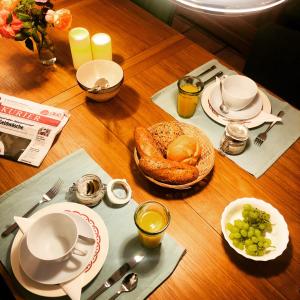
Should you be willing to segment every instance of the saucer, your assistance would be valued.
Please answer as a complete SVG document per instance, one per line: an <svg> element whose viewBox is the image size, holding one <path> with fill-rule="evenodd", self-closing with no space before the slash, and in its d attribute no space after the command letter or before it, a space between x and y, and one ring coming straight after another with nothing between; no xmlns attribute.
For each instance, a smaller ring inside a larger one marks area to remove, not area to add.
<svg viewBox="0 0 300 300"><path fill-rule="evenodd" d="M44 284L58 284L69 281L78 276L86 267L93 256L95 245L87 243L80 239L79 238L76 247L88 254L83 256L77 255L72 255L70 259L60 262L43 262L33 256L30 252L27 246L26 238L25 235L22 239L20 247L20 265L26 275L34 281ZM80 235L87 237L93 238L93 232L91 226L83 219L80 216L68 213L75 221Z"/></svg>
<svg viewBox="0 0 300 300"><path fill-rule="evenodd" d="M213 88L215 88L216 84L217 83L213 83L209 85L203 90L203 92L201 98L201 104L204 111L212 120L222 125L226 126L231 119L227 118L220 114L216 112L214 108L210 105L210 96L212 92ZM262 100L262 107L260 113L259 113L254 117L250 119L244 120L243 119L243 124L248 128L254 128L259 126L266 122L265 117L264 119L263 112L270 115L271 111L271 105L270 101L265 93L260 89L258 89L259 96Z"/></svg>
<svg viewBox="0 0 300 300"><path fill-rule="evenodd" d="M83 271L75 278L69 282L75 281L83 287L89 283L90 281L94 279L101 269L106 259L108 251L109 241L107 228L100 215L91 209L83 205L77 203L63 202L62 203L52 204L36 212L31 218L37 218L43 215L55 212L61 212L70 213L81 218L91 226L95 243L93 246L93 253L92 257ZM33 293L41 296L50 297L58 297L66 295L66 293L59 284L43 284L35 281L29 278L22 269L20 263L20 253L24 234L19 230L16 235L11 248L11 253L10 257L12 270L17 280L24 288Z"/></svg>
<svg viewBox="0 0 300 300"><path fill-rule="evenodd" d="M226 118L233 120L245 120L250 119L254 117L259 114L262 108L263 103L262 100L261 93L258 92L254 100L247 106L241 110L235 111L229 109L228 113L227 114L223 113L220 109L220 104L221 106L222 102L219 86L214 86L211 91L211 93L209 99L211 105L214 110L219 114Z"/></svg>

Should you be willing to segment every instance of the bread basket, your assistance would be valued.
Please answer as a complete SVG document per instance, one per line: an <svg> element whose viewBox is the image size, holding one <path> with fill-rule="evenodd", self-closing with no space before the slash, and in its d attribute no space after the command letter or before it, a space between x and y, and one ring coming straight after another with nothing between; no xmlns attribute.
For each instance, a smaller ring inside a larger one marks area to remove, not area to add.
<svg viewBox="0 0 300 300"><path fill-rule="evenodd" d="M198 138L199 142L202 152L201 156L196 166L199 171L199 175L197 179L191 182L186 183L177 185L158 181L142 172L143 171L139 168L140 171L148 180L162 187L180 190L191 188L191 187L205 178L210 172L213 169L215 156L214 155L214 147L209 139L202 130L190 124L182 123L177 122L184 134ZM135 147L134 152L134 158L137 165L139 167L139 156L137 151ZM162 123L156 123L147 129L152 133L156 126L158 126Z"/></svg>

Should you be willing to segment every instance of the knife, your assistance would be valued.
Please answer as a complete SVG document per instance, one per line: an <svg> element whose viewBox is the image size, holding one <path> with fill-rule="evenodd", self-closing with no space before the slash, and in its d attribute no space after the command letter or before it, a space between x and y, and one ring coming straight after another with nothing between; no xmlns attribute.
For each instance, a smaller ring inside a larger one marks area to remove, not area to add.
<svg viewBox="0 0 300 300"><path fill-rule="evenodd" d="M196 76L196 77L200 77L210 72L215 69L217 68L215 67L217 66L213 65L211 67L201 73L197 75Z"/></svg>
<svg viewBox="0 0 300 300"><path fill-rule="evenodd" d="M224 72L220 71L219 72L215 74L211 77L205 81L203 82L204 86L211 82L211 81L215 80L216 77L219 77L223 75L223 73Z"/></svg>
<svg viewBox="0 0 300 300"><path fill-rule="evenodd" d="M136 255L131 259L127 262L125 263L108 278L104 284L87 299L88 300L93 300L95 299L101 294L109 288L124 276L128 271L136 266L144 257L145 256L140 255Z"/></svg>

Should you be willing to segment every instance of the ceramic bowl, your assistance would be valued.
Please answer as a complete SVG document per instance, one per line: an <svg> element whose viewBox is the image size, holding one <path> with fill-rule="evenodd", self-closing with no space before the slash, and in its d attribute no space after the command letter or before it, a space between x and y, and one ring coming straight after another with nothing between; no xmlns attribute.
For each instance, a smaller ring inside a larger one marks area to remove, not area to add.
<svg viewBox="0 0 300 300"><path fill-rule="evenodd" d="M278 210L268 203L262 200L254 198L240 198L230 203L225 208L222 214L221 221L222 232L225 239L231 247L237 252L243 256L249 259L257 261L266 261L274 259L282 254L286 248L289 241L289 234L288 227L283 217ZM272 245L276 247L274 249L262 256L251 256L246 254L245 250L241 250L235 247L229 237L230 232L226 229L226 225L228 222L233 223L237 219L243 219L242 214L243 207L245 204L249 204L256 208L260 209L270 214L270 221L272 225L272 232L266 234L266 237L271 239Z"/></svg>
<svg viewBox="0 0 300 300"><path fill-rule="evenodd" d="M124 76L123 70L120 65L110 60L93 60L84 64L79 67L76 73L76 78L79 85L86 92L88 97L96 101L101 102L107 101L117 95L120 89L123 82ZM100 90L95 92L89 92L88 90L93 88L96 81L101 78L108 80L109 87Z"/></svg>
<svg viewBox="0 0 300 300"><path fill-rule="evenodd" d="M222 88L222 95L225 105L231 110L236 111L241 110L250 104L254 99L258 92L257 84L251 79L245 76L241 75L232 75L223 79Z"/></svg>

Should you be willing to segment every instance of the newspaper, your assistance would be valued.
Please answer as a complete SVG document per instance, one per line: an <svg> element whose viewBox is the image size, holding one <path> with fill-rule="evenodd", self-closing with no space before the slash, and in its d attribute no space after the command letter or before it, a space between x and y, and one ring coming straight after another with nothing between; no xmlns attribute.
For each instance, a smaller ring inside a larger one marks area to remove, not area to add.
<svg viewBox="0 0 300 300"><path fill-rule="evenodd" d="M69 118L69 112L62 109L45 105L14 97L0 93L0 157L4 157L13 160L35 166L39 166L45 157L58 133L63 129Z"/></svg>

